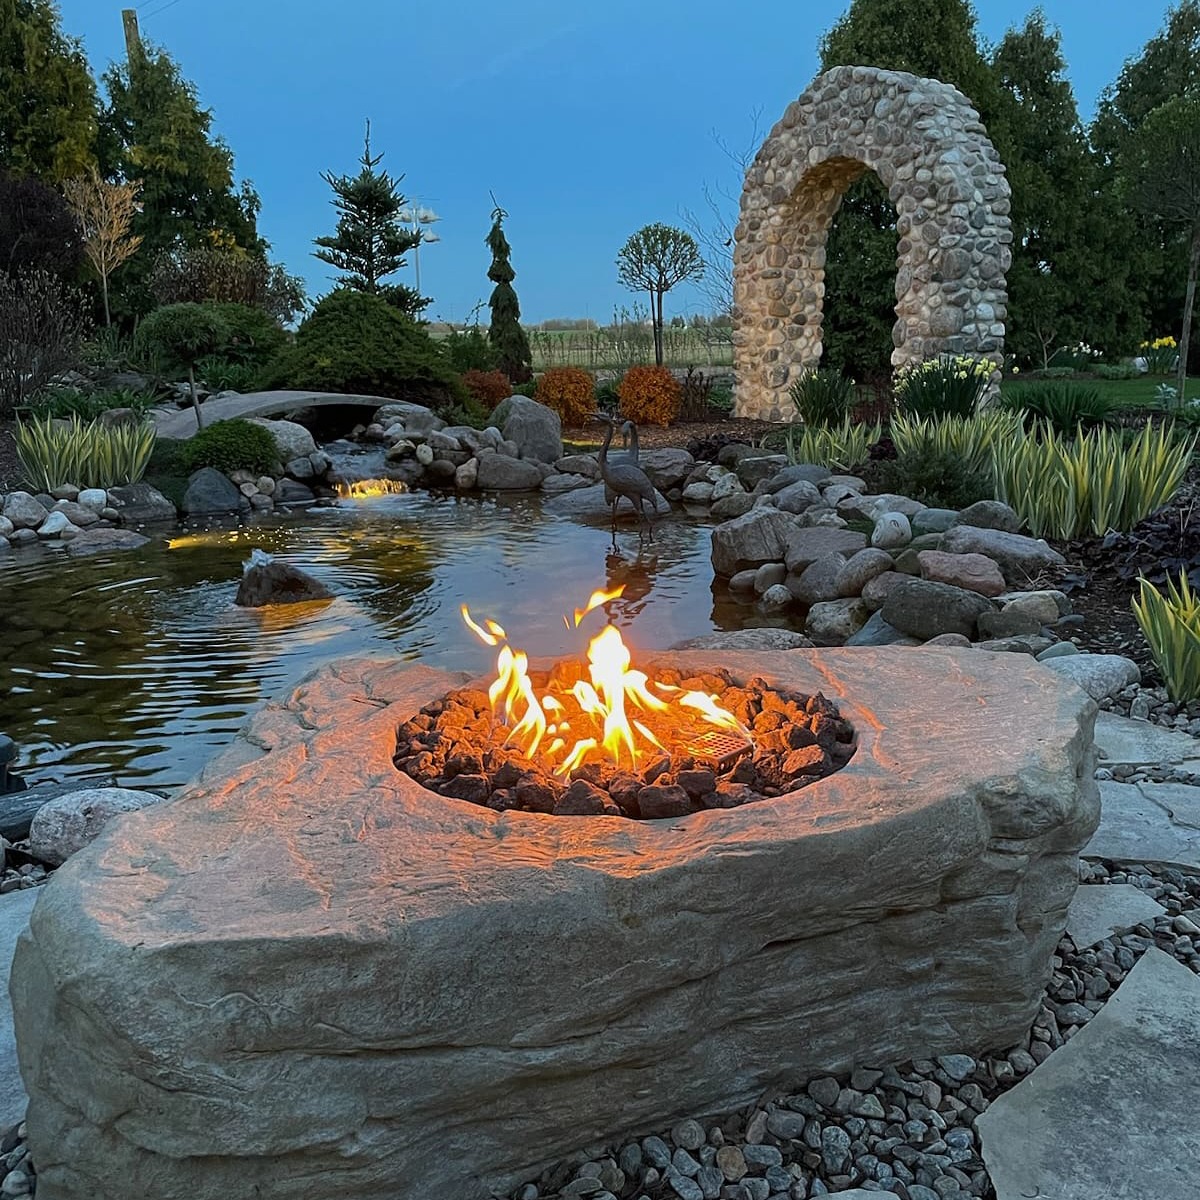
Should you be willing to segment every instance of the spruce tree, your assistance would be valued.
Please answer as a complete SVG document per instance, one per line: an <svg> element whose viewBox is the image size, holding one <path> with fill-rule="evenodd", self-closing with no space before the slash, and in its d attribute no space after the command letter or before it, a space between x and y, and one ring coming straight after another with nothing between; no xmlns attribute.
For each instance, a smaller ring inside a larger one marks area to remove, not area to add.
<svg viewBox="0 0 1200 1200"><path fill-rule="evenodd" d="M491 315L488 337L499 356L501 369L513 383L522 383L532 378L532 356L528 338L520 323L520 307L516 293L512 286L516 274L510 263L511 250L501 225L507 213L498 206L491 213L493 223L485 241L492 254L492 262L486 275L495 285L488 302Z"/></svg>
<svg viewBox="0 0 1200 1200"><path fill-rule="evenodd" d="M96 88L81 45L61 32L58 8L49 0L7 0L0 4L0 168L17 174L31 175L57 183L85 171L94 163L97 122Z"/></svg>
<svg viewBox="0 0 1200 1200"><path fill-rule="evenodd" d="M429 303L405 285L389 285L383 282L406 265L405 254L420 244L420 234L403 227L400 214L406 200L399 190L399 179L378 168L384 155L371 155L370 124L368 120L359 173L352 176L324 172L321 176L334 192L333 204L339 215L334 235L316 238L316 257L340 271L339 284L383 299L412 317Z"/></svg>

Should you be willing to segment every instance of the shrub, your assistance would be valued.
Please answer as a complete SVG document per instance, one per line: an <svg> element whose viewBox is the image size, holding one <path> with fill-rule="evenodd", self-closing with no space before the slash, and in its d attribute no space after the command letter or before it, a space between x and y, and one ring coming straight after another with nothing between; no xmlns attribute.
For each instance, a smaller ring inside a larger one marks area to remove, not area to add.
<svg viewBox="0 0 1200 1200"><path fill-rule="evenodd" d="M943 356L906 369L900 375L896 384L896 399L899 409L907 415L921 417L949 415L967 417L976 411L994 370L993 364L987 360L977 360L961 356Z"/></svg>
<svg viewBox="0 0 1200 1200"><path fill-rule="evenodd" d="M210 303L200 306L217 316L226 329L225 341L213 352L222 358L233 363L262 366L271 361L289 341L288 334L276 320L260 308L238 303Z"/></svg>
<svg viewBox="0 0 1200 1200"><path fill-rule="evenodd" d="M882 462L878 469L879 487L881 491L905 496L932 507L962 509L980 500L993 498L993 481L990 465L984 469L967 461L951 451L925 451L913 455L902 455L894 460Z"/></svg>
<svg viewBox="0 0 1200 1200"><path fill-rule="evenodd" d="M537 394L537 381L531 380L513 385L512 394L519 395L529 398L535 398Z"/></svg>
<svg viewBox="0 0 1200 1200"><path fill-rule="evenodd" d="M1146 579L1140 580L1140 595L1133 600L1133 610L1171 700L1177 703L1186 703L1200 699L1200 592L1192 592L1186 573L1181 572L1178 582L1167 580L1165 595Z"/></svg>
<svg viewBox="0 0 1200 1200"><path fill-rule="evenodd" d="M808 369L792 385L789 392L801 421L806 425L825 426L837 425L847 418L855 398L854 383L839 371L831 369Z"/></svg>
<svg viewBox="0 0 1200 1200"><path fill-rule="evenodd" d="M105 488L137 482L145 471L155 444L155 427L149 422L132 425L107 426L98 421L84 422L76 416L65 422L46 416L17 422L15 437L17 454L23 470L26 483L38 491L50 492L68 483L83 488Z"/></svg>
<svg viewBox="0 0 1200 1200"><path fill-rule="evenodd" d="M179 246L160 254L155 260L149 276L149 288L159 305L182 303L229 303L261 309L278 323L290 322L306 305L304 283L299 277L289 275L281 265L268 263L262 255L249 253L239 248L214 245Z"/></svg>
<svg viewBox="0 0 1200 1200"><path fill-rule="evenodd" d="M671 370L663 366L633 366L628 369L618 385L619 411L622 416L639 424L656 424L667 426L679 417L683 395L680 383Z"/></svg>
<svg viewBox="0 0 1200 1200"><path fill-rule="evenodd" d="M734 402L733 388L728 385L714 385L709 395L709 409L722 414L728 414L732 413Z"/></svg>
<svg viewBox="0 0 1200 1200"><path fill-rule="evenodd" d="M680 415L683 420L703 421L708 417L713 389L713 380L711 376L706 377L702 371L698 371L693 367L688 367L684 378L681 383L681 398Z"/></svg>
<svg viewBox="0 0 1200 1200"><path fill-rule="evenodd" d="M214 353L229 337L228 327L214 308L194 303L179 303L162 307L149 314L139 326L138 339L148 352L159 355L166 366L186 369L198 429L203 424L195 383L195 366L198 361Z"/></svg>
<svg viewBox="0 0 1200 1200"><path fill-rule="evenodd" d="M77 363L88 326L79 294L63 286L51 273L39 269L10 276L0 270L0 419L9 416L31 396L41 391L54 377Z"/></svg>
<svg viewBox="0 0 1200 1200"><path fill-rule="evenodd" d="M188 474L205 467L212 467L228 475L236 470L248 470L258 475L270 473L278 463L279 455L273 438L265 427L244 419L237 418L216 422L198 432L190 439L179 446L175 453L175 459L179 469Z"/></svg>
<svg viewBox="0 0 1200 1200"><path fill-rule="evenodd" d="M1119 432L1102 427L1080 435L1071 443L1060 437L1049 424L1039 427L1036 436L1022 436L997 446L994 453L997 497L1013 507L1036 536L1067 540L1091 534L1100 535L1110 530L1127 531L1173 496L1185 474L1195 446L1195 438L1177 438L1173 425L1146 425L1126 447Z"/></svg>
<svg viewBox="0 0 1200 1200"><path fill-rule="evenodd" d="M28 406L30 413L36 416L66 419L76 416L83 420L93 420L111 409L126 408L132 409L140 415L145 416L153 406L153 397L147 393L126 389L113 389L98 391L85 391L77 388L61 387L46 390L33 398Z"/></svg>
<svg viewBox="0 0 1200 1200"><path fill-rule="evenodd" d="M264 374L263 385L269 387L312 389L339 393L377 395L416 402L435 408L465 401L467 393L437 344L421 326L376 296L341 287L322 299L298 330L293 343L281 350Z"/></svg>
<svg viewBox="0 0 1200 1200"><path fill-rule="evenodd" d="M840 471L851 471L868 461L870 446L880 439L881 426L857 424L848 418L839 425L827 427L820 426L790 425L780 433L769 434L763 441L764 448L781 444L791 463L809 463L828 467Z"/></svg>
<svg viewBox="0 0 1200 1200"><path fill-rule="evenodd" d="M598 410L615 417L619 409L620 399L618 392L619 379L613 379L597 384L595 391L595 403Z"/></svg>
<svg viewBox="0 0 1200 1200"><path fill-rule="evenodd" d="M209 355L195 363L197 375L212 391L234 391L240 393L248 393L258 390L258 382L262 374L262 369L254 365L229 360L219 355Z"/></svg>
<svg viewBox="0 0 1200 1200"><path fill-rule="evenodd" d="M0 170L0 271L11 275L41 270L56 278L73 278L77 275L83 259L83 241L79 223L59 189L33 176Z"/></svg>
<svg viewBox="0 0 1200 1200"><path fill-rule="evenodd" d="M1094 388L1064 383L1047 382L1025 385L1005 396L1003 402L1004 408L1022 415L1027 426L1032 427L1039 421L1046 421L1063 437L1073 436L1081 427L1088 428L1104 422L1112 412L1113 404L1107 400Z"/></svg>
<svg viewBox="0 0 1200 1200"><path fill-rule="evenodd" d="M992 471L994 446L1017 436L1020 429L1019 417L1007 411L991 410L968 417L915 418L898 414L891 420L889 432L899 458L910 458L950 456L959 460L969 474Z"/></svg>
<svg viewBox="0 0 1200 1200"><path fill-rule="evenodd" d="M547 370L537 379L535 398L558 413L563 425L567 427L576 427L584 423L595 410L595 380L591 373L580 368L568 367L555 367Z"/></svg>
<svg viewBox="0 0 1200 1200"><path fill-rule="evenodd" d="M450 426L466 426L477 429L483 429L490 423L492 410L484 406L473 397L469 396L462 402L442 408L438 414Z"/></svg>
<svg viewBox="0 0 1200 1200"><path fill-rule="evenodd" d="M513 394L511 382L506 374L499 370L483 371L475 369L469 369L463 373L462 381L469 394L485 411L490 412L499 403Z"/></svg>
<svg viewBox="0 0 1200 1200"><path fill-rule="evenodd" d="M476 320L461 330L451 329L440 341L448 363L453 370L464 375L471 370L487 372L499 369L500 354L488 339L486 330L482 329Z"/></svg>
<svg viewBox="0 0 1200 1200"><path fill-rule="evenodd" d="M1098 378L1106 380L1128 380L1140 377L1140 372L1131 363L1109 364L1095 364L1091 372Z"/></svg>

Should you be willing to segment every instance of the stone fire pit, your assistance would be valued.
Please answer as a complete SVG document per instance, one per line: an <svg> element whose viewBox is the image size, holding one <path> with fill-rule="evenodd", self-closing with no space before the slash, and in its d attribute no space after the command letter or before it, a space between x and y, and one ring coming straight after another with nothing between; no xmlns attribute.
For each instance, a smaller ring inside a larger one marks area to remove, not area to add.
<svg viewBox="0 0 1200 1200"><path fill-rule="evenodd" d="M237 744L177 801L125 816L56 875L18 946L11 984L40 1200L165 1200L484 1197L582 1145L744 1103L772 1084L849 1067L1012 1045L1034 1017L1077 878L1076 857L1098 820L1090 750L1095 705L1082 693L1020 655L897 649L671 654L672 665L721 666L835 700L859 733L858 753L844 770L792 796L660 822L497 813L427 793L390 763L397 723L463 680L394 660L333 663L254 719Z"/></svg>

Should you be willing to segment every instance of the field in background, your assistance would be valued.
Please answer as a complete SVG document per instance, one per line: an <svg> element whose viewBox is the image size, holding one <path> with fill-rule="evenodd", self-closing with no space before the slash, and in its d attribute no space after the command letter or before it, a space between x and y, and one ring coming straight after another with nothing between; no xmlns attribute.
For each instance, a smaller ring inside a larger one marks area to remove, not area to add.
<svg viewBox="0 0 1200 1200"><path fill-rule="evenodd" d="M650 328L638 325L624 325L594 330L528 331L535 370L540 371L550 367L572 366L593 370L621 370L632 365L654 363L653 337ZM731 367L733 360L731 330L727 328L669 328L664 329L664 364L671 367Z"/></svg>
<svg viewBox="0 0 1200 1200"><path fill-rule="evenodd" d="M1143 375L1133 379L1121 380L1109 380L1089 377L1058 380L1019 379L1009 376L1004 381L1001 388L1003 396L1019 398L1023 389L1039 385L1064 383L1073 388L1084 388L1095 390L1102 398L1119 407L1129 407L1155 404L1157 390L1161 384L1175 384L1174 377ZM1186 395L1189 401L1200 396L1200 378L1190 376L1187 382Z"/></svg>

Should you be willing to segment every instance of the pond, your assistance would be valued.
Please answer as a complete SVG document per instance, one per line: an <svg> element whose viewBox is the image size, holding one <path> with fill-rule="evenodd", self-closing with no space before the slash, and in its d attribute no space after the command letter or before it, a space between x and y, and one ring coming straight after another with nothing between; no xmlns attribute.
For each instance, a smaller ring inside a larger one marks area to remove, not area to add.
<svg viewBox="0 0 1200 1200"><path fill-rule="evenodd" d="M160 534L142 550L74 558L60 551L19 552L0 559L0 727L22 746L20 769L30 781L84 778L127 786L170 788L186 782L234 733L260 701L277 696L324 658L353 654L396 655L435 666L484 674L495 655L466 630L458 609L466 601L475 615L496 618L531 656L581 651L587 634L569 633L562 618L597 588L626 588L605 610L635 649L661 649L688 638L756 623L754 608L732 601L725 586L713 587L708 517L676 512L656 523L655 540L641 545L632 522L620 528L614 551L607 522L592 526L546 511L536 495L493 499L416 492L355 501L234 527ZM232 604L244 561L255 546L306 568L337 593L330 603L243 611Z"/></svg>

